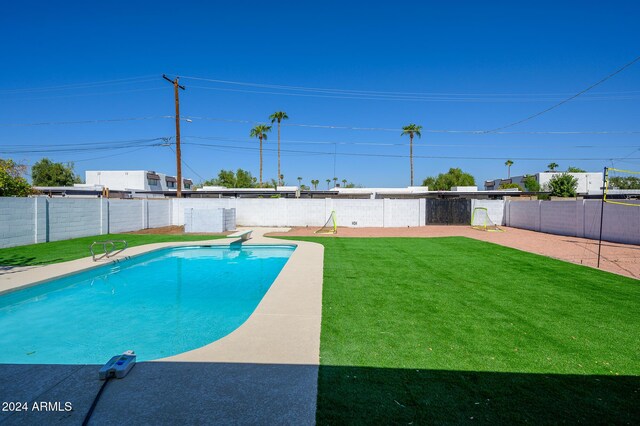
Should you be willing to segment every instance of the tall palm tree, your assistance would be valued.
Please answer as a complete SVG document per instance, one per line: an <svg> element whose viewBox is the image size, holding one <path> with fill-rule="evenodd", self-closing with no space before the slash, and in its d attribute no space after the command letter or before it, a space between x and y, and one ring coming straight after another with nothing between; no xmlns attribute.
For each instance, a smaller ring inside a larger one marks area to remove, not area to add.
<svg viewBox="0 0 640 426"><path fill-rule="evenodd" d="M421 138L421 134L422 126L418 125L412 123L408 125L403 127L402 130L401 136L409 134L410 140L410 186L414 186L414 177L413 154L413 139L415 135Z"/></svg>
<svg viewBox="0 0 640 426"><path fill-rule="evenodd" d="M344 179L342 180L343 186L344 187L346 187L347 181L348 180Z"/></svg>
<svg viewBox="0 0 640 426"><path fill-rule="evenodd" d="M508 180L510 177L510 167L515 163L511 160L507 160L504 164L508 167Z"/></svg>
<svg viewBox="0 0 640 426"><path fill-rule="evenodd" d="M557 163L553 162L547 165L547 166L550 171L556 171L554 170L560 166Z"/></svg>
<svg viewBox="0 0 640 426"><path fill-rule="evenodd" d="M319 184L319 180L315 179L314 179L312 180L311 181L312 186L313 184L314 190L317 190L317 185Z"/></svg>
<svg viewBox="0 0 640 426"><path fill-rule="evenodd" d="M330 185L331 179L326 179L327 185L327 190L331 189L330 188Z"/></svg>
<svg viewBox="0 0 640 426"><path fill-rule="evenodd" d="M271 121L271 123L277 122L278 128L278 147L277 151L278 163L278 170L277 172L279 177L281 174L280 147L281 145L281 121L289 118L285 111L277 111L270 115L269 118ZM282 180L280 180L280 184L282 185Z"/></svg>
<svg viewBox="0 0 640 426"><path fill-rule="evenodd" d="M303 178L301 177L297 177L297 179L299 183L299 187L301 186L301 182Z"/></svg>
<svg viewBox="0 0 640 426"><path fill-rule="evenodd" d="M258 124L252 130L251 128L250 137L254 137L259 139L260 145L260 154L259 177L259 186L262 187L263 158L263 152L262 150L263 140L267 141L267 132L271 131L272 126L262 124Z"/></svg>
<svg viewBox="0 0 640 426"><path fill-rule="evenodd" d="M334 187L336 187L338 179L339 178L335 177L333 179L334 183Z"/></svg>

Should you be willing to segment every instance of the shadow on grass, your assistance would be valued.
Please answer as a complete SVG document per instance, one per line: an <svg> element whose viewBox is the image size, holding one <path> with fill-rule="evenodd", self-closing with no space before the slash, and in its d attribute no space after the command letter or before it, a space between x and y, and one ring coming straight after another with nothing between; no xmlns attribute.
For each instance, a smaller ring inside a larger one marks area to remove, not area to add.
<svg viewBox="0 0 640 426"><path fill-rule="evenodd" d="M637 424L640 420L640 376L610 376L502 373L326 366L321 366L319 372L317 423L321 425L362 423L375 424L441 424L445 423L538 424L578 423L597 424Z"/></svg>
<svg viewBox="0 0 640 426"><path fill-rule="evenodd" d="M5 273L16 267L27 266L36 266L44 263L38 262L34 256L29 256L6 254L2 254L4 255L0 255L0 273Z"/></svg>

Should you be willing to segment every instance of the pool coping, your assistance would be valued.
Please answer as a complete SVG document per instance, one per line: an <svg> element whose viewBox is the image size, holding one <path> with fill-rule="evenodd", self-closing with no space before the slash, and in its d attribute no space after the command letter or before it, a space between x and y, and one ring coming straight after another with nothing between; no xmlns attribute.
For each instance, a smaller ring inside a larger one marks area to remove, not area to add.
<svg viewBox="0 0 640 426"><path fill-rule="evenodd" d="M274 228L251 228L254 232L252 238L241 245L274 245L281 241L286 245L295 245L296 249L254 311L244 323L230 334L203 347L150 362L223 362L269 364L294 364L319 365L320 328L321 324L323 267L324 248L321 244L264 237L265 233L283 230ZM226 238L212 240L158 243L133 247L105 261L92 262L91 257L61 263L26 269L0 275L0 294L45 283L50 280L122 261L131 257L170 247L213 245L225 246L239 240Z"/></svg>

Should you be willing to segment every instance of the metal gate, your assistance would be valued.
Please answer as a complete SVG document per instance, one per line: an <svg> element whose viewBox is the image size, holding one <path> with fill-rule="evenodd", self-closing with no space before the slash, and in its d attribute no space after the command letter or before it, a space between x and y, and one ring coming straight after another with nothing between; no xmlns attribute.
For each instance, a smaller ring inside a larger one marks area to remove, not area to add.
<svg viewBox="0 0 640 426"><path fill-rule="evenodd" d="M426 199L426 224L465 225L469 225L471 220L471 199Z"/></svg>

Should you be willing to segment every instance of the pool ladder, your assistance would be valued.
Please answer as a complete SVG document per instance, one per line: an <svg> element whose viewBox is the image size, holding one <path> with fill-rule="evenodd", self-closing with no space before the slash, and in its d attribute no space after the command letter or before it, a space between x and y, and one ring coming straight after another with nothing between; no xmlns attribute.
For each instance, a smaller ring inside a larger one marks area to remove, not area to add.
<svg viewBox="0 0 640 426"><path fill-rule="evenodd" d="M125 240L107 240L105 241L95 241L91 244L89 248L94 262L103 258L108 258L114 256L119 253L125 250L129 246ZM93 248L97 245L102 245L105 254L98 255L97 258ZM123 247L116 250L116 243L122 243Z"/></svg>

